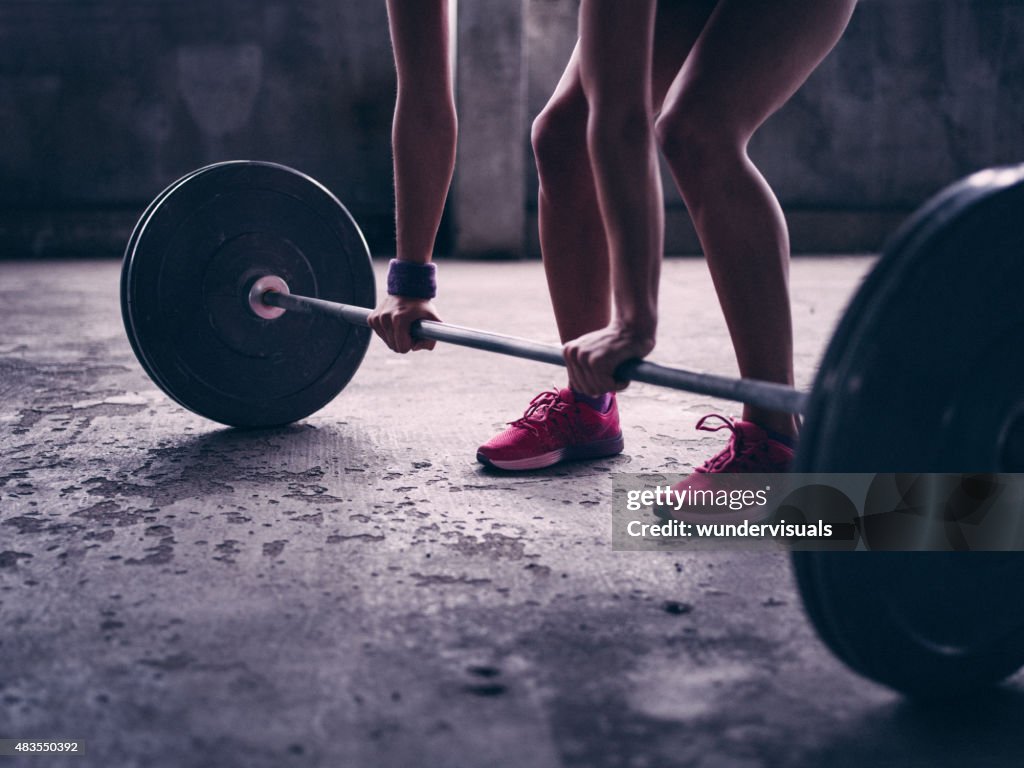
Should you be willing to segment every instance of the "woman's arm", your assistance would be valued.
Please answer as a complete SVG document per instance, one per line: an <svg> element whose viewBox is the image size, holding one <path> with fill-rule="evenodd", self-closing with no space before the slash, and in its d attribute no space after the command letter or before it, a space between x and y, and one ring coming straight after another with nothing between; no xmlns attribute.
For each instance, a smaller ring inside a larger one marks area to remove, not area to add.
<svg viewBox="0 0 1024 768"><path fill-rule="evenodd" d="M387 7L398 85L392 133L396 206L397 260L414 265L429 265L454 167L457 133L457 122L449 60L448 0L388 0ZM434 341L413 341L410 335L410 325L417 319L437 319L432 302L416 291L411 295L402 295L403 281L398 279L389 294L370 316L370 325L392 349L399 352L433 348ZM403 274L419 271L413 267L403 269Z"/></svg>
<svg viewBox="0 0 1024 768"><path fill-rule="evenodd" d="M663 243L663 201L652 118L651 69L656 0L583 0L580 11L581 78L589 107L587 142L610 253L614 308L610 325L565 344L565 354L572 386L585 394L596 395L624 387L612 375L621 361L646 355L654 348L657 322L657 298Z"/></svg>

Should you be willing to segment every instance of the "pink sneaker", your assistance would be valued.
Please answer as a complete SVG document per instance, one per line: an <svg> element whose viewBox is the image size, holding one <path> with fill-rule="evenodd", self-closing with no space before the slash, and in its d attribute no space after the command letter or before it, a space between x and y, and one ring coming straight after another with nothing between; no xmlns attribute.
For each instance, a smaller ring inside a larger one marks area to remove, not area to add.
<svg viewBox="0 0 1024 768"><path fill-rule="evenodd" d="M477 460L484 464L506 470L530 470L548 467L563 461L600 458L618 454L623 450L624 443L620 427L616 400L613 393L608 411L602 413L584 403L576 401L572 390L566 389L546 391L533 398L523 416L478 449Z"/></svg>
<svg viewBox="0 0 1024 768"><path fill-rule="evenodd" d="M728 428L732 433L729 442L721 451L680 482L672 486L672 490L679 493L686 491L695 492L727 489L744 490L745 481L741 477L713 478L709 475L733 475L782 473L790 471L794 456L794 450L780 441L771 438L763 428L751 422L735 420L716 414L710 414L701 418L696 425L697 430L713 432ZM659 517L695 521L731 522L747 518L753 509L747 508L739 509L683 505L673 510L661 509L655 512ZM707 426L708 419L718 419L721 423L716 426Z"/></svg>
<svg viewBox="0 0 1024 768"><path fill-rule="evenodd" d="M724 449L695 470L695 474L746 473L773 473L789 471L794 457L794 450L781 442L770 438L765 430L752 422L731 419L717 414L710 414L700 418L695 429L712 432L727 429L731 430L732 435L728 444ZM717 419L722 423L713 427L704 425L710 419Z"/></svg>

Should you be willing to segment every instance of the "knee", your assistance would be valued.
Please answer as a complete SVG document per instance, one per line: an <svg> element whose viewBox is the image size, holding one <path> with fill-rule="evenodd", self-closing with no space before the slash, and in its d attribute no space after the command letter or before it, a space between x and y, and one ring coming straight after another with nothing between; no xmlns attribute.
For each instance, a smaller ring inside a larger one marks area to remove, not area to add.
<svg viewBox="0 0 1024 768"><path fill-rule="evenodd" d="M550 182L564 175L579 171L588 171L586 148L587 108L584 100L564 99L549 103L534 120L531 131L531 142L538 171L542 181Z"/></svg>
<svg viewBox="0 0 1024 768"><path fill-rule="evenodd" d="M724 170L732 169L745 155L746 141L740 132L733 129L727 120L716 119L706 111L673 107L665 109L655 122L656 139L684 195L697 195L706 183L714 183Z"/></svg>

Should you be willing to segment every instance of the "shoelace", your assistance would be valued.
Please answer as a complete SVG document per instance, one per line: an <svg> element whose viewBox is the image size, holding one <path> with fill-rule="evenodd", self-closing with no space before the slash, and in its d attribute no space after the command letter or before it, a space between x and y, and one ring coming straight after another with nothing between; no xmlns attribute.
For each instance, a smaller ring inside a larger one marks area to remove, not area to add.
<svg viewBox="0 0 1024 768"><path fill-rule="evenodd" d="M701 418L696 425L697 430L712 432L728 429L734 434L725 448L713 457L705 462L703 466L695 468L695 473L716 473L731 462L736 460L743 446L742 434L732 419L718 414L708 414ZM707 426L706 422L710 419L717 419L722 423L717 426Z"/></svg>
<svg viewBox="0 0 1024 768"><path fill-rule="evenodd" d="M560 398L558 390L542 392L533 399L521 418L508 423L512 426L527 429L535 434L540 434L538 423L551 419L553 424L563 430L567 428L571 436L575 434L574 424L569 413L569 404ZM554 417L562 417L556 421Z"/></svg>

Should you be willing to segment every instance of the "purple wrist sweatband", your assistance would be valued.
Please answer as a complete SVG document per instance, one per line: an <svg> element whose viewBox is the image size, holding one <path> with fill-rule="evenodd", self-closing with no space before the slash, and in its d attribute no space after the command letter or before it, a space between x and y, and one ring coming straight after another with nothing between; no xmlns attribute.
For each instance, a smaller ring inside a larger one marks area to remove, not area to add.
<svg viewBox="0 0 1024 768"><path fill-rule="evenodd" d="M387 279L387 291L389 295L402 296L411 298L430 299L436 297L436 266L432 263L421 264L394 259L390 261Z"/></svg>

